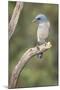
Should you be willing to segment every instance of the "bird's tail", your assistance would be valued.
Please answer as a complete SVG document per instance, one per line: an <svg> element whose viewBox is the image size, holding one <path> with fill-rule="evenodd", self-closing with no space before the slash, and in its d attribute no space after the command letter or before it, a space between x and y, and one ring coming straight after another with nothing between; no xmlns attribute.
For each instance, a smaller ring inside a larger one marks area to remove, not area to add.
<svg viewBox="0 0 60 90"><path fill-rule="evenodd" d="M43 57L43 53L42 52L37 54L37 58L40 59Z"/></svg>

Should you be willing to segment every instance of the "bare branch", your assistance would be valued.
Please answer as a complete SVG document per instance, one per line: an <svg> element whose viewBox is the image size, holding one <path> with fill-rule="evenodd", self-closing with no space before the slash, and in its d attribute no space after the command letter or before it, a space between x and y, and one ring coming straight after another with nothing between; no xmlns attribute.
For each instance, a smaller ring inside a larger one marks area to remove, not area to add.
<svg viewBox="0 0 60 90"><path fill-rule="evenodd" d="M16 86L17 81L18 77L21 72L23 68L30 59L31 58L38 53L44 52L48 49L52 47L51 43L49 41L45 46L45 44L38 46L38 48L36 47L31 48L26 51L22 56L18 63L15 67L12 73L11 80L10 81L9 88L15 88ZM37 49L39 48L39 50Z"/></svg>
<svg viewBox="0 0 60 90"><path fill-rule="evenodd" d="M8 26L9 32L9 41L11 37L15 30L19 17L20 14L23 7L23 2L18 1L17 0L16 5L13 12L12 17L10 21Z"/></svg>

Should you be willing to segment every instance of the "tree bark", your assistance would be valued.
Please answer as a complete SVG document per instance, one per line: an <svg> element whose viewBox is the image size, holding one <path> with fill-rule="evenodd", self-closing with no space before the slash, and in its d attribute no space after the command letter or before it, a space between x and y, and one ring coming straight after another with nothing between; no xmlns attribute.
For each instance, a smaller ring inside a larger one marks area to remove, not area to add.
<svg viewBox="0 0 60 90"><path fill-rule="evenodd" d="M47 44L45 44L31 48L26 51L22 56L18 63L13 70L12 75L10 81L9 88L15 88L16 86L16 84L18 79L19 73L20 75L22 70L26 64L30 59L31 58L39 53L44 52L53 46L51 44L49 41Z"/></svg>
<svg viewBox="0 0 60 90"><path fill-rule="evenodd" d="M12 36L14 32L19 18L21 11L23 7L23 2L18 1L17 0L16 5L13 12L11 19L8 26L9 32L9 41Z"/></svg>

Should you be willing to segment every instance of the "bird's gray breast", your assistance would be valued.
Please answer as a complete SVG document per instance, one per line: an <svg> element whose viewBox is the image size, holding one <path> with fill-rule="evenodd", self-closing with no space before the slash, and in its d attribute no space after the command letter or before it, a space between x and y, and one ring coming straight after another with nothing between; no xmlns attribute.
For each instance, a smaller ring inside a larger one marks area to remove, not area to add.
<svg viewBox="0 0 60 90"><path fill-rule="evenodd" d="M50 25L48 22L46 23L39 24L37 32L37 41L40 42L42 41L40 40L44 40L48 37Z"/></svg>

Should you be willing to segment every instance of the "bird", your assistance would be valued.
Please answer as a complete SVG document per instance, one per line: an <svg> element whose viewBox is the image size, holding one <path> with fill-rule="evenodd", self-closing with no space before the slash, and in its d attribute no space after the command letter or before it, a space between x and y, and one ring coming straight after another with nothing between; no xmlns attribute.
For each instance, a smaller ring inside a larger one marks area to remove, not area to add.
<svg viewBox="0 0 60 90"><path fill-rule="evenodd" d="M38 15L34 18L32 22L37 22L38 26L37 31L37 41L38 45L41 45L45 43L46 45L46 40L48 37L50 29L50 21L49 21L47 16L44 14L40 14ZM38 53L37 56L40 60L41 57L42 59L43 53Z"/></svg>

